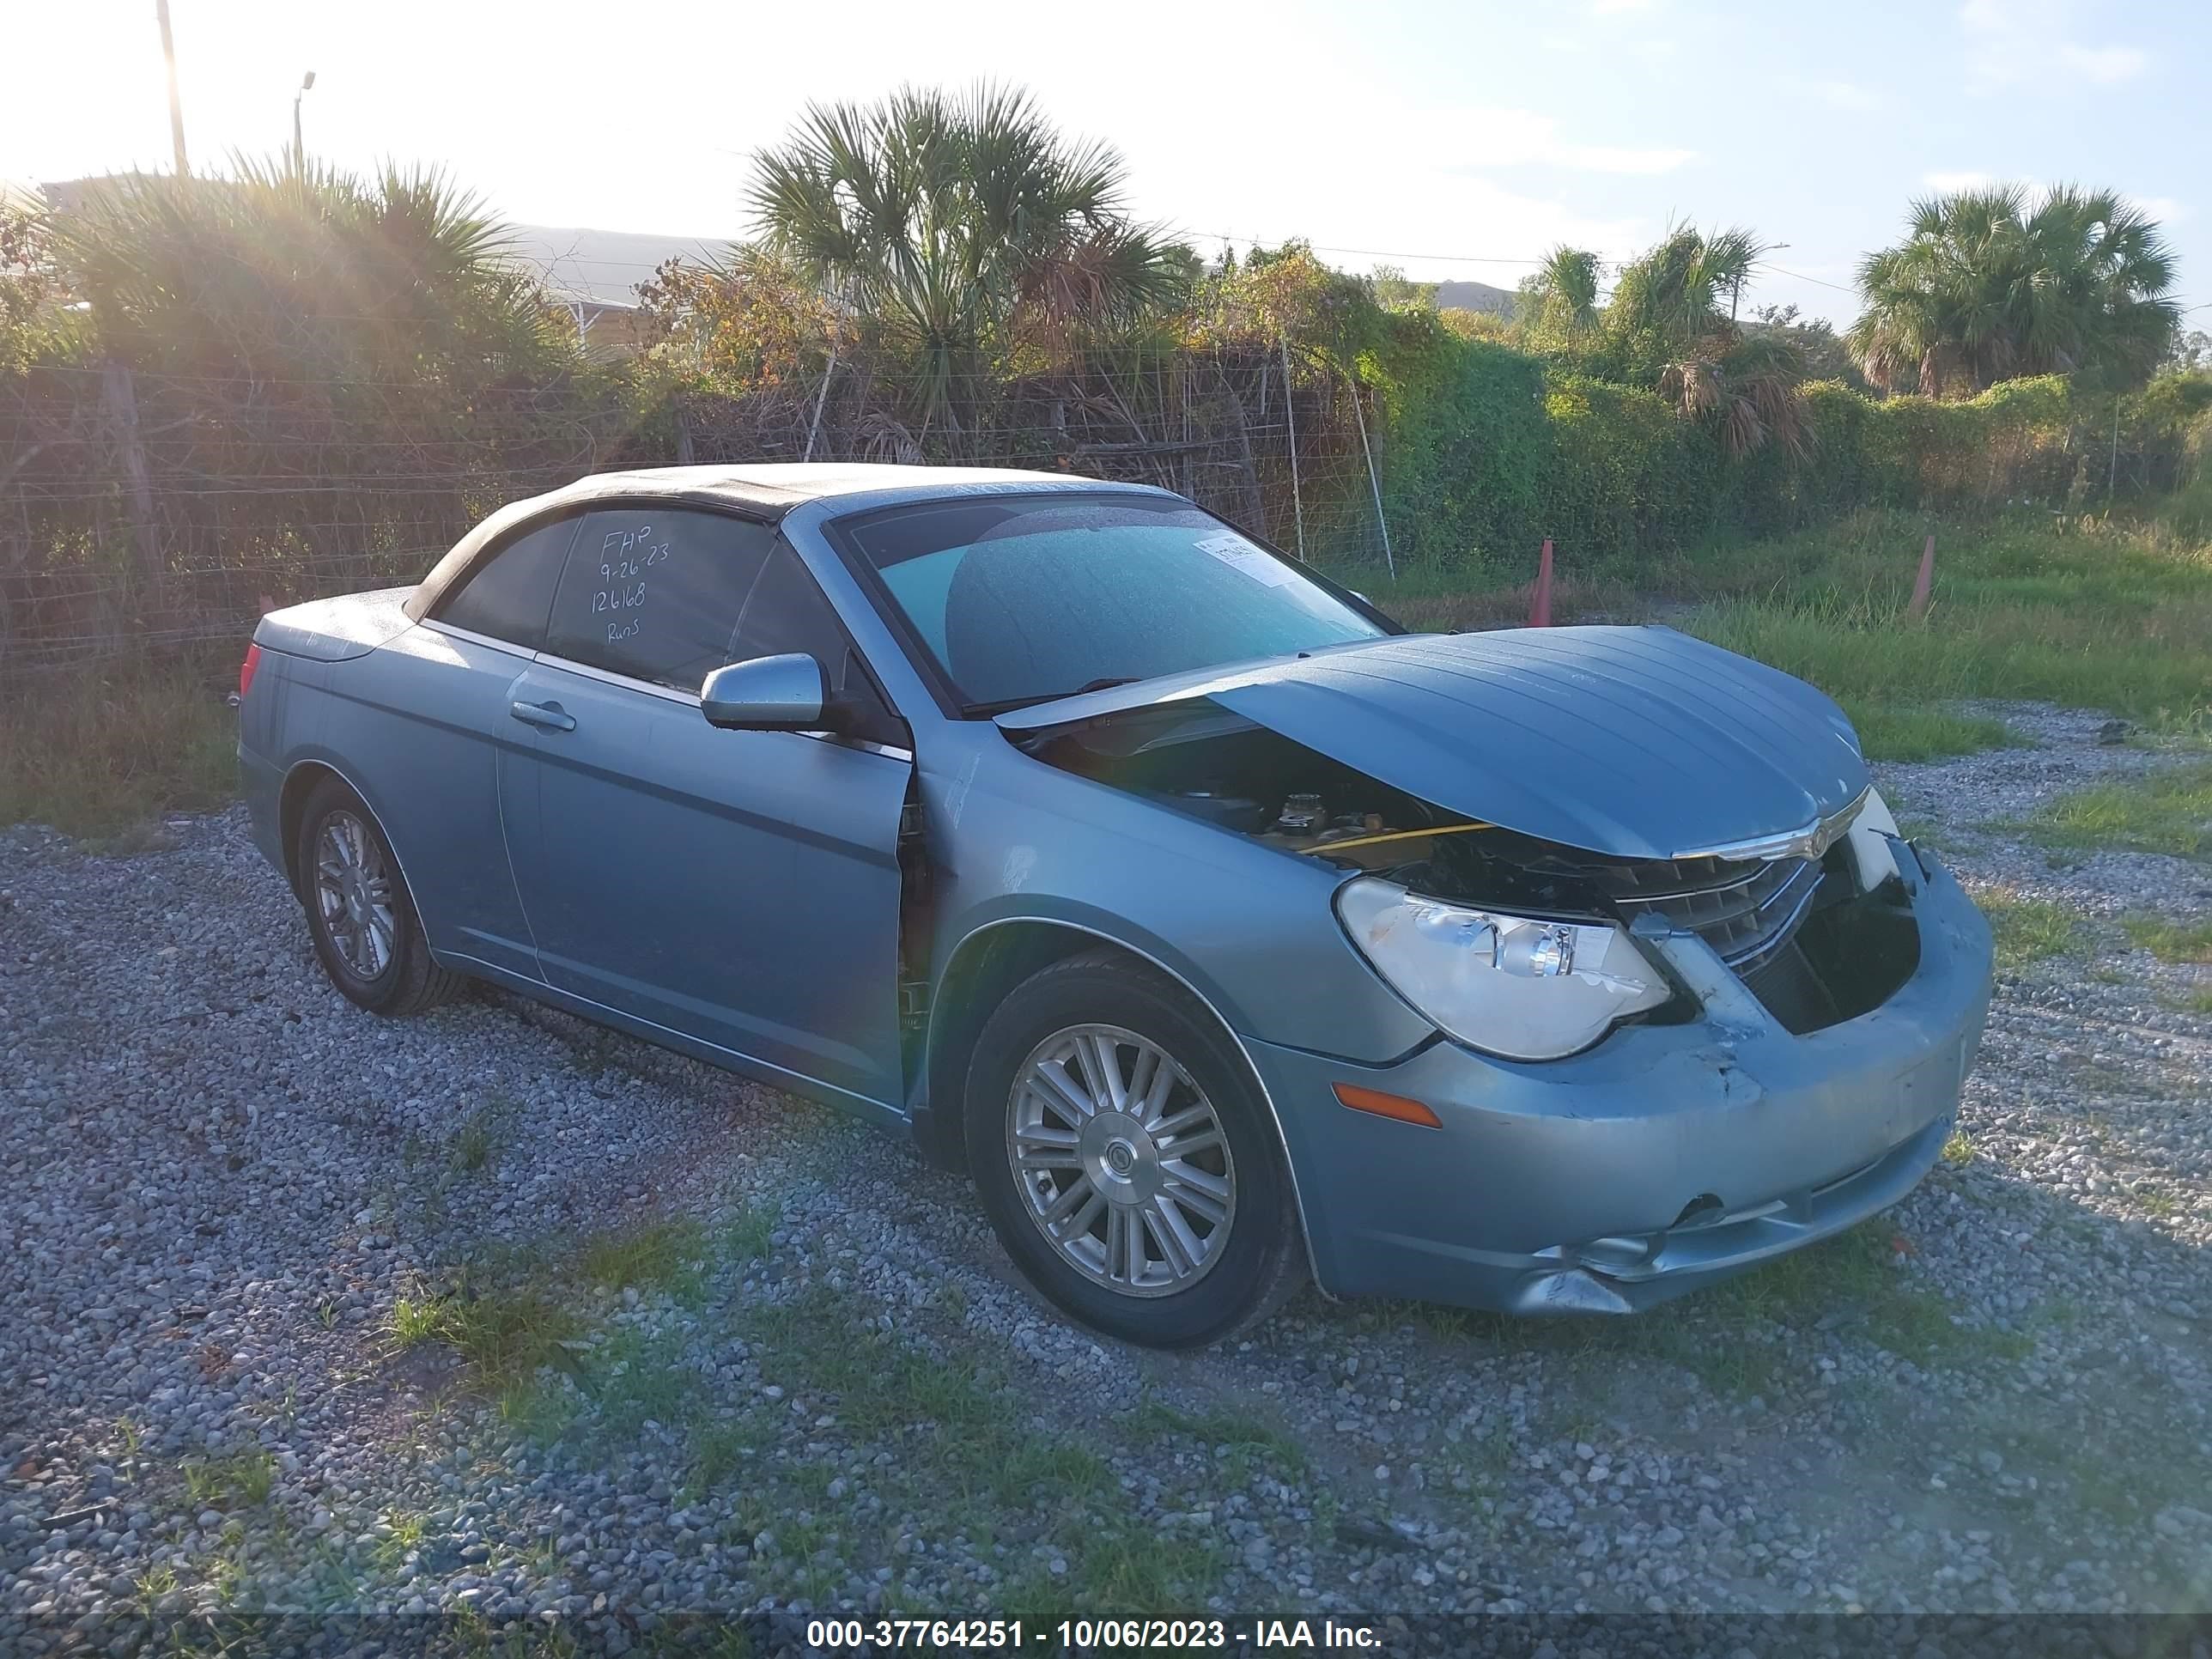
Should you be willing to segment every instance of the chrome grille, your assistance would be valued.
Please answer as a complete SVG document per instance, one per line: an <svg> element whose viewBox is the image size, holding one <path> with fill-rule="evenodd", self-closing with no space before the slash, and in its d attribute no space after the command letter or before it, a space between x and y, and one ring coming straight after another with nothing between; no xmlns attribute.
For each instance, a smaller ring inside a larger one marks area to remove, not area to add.
<svg viewBox="0 0 2212 1659"><path fill-rule="evenodd" d="M1625 920L1632 922L1641 914L1654 912L1676 928L1697 933L1739 974L1753 969L1788 943L1809 907L1824 876L1822 863L1808 858L1778 858L1744 863L1698 860L1638 865L1620 872L1626 879L1612 895Z"/></svg>

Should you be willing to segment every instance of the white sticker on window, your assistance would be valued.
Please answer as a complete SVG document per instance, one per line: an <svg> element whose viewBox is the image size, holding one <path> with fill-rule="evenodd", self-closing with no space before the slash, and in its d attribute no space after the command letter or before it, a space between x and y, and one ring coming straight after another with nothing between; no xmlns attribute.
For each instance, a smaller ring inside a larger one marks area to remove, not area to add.
<svg viewBox="0 0 2212 1659"><path fill-rule="evenodd" d="M1253 580L1270 587L1287 585L1294 580L1294 574L1282 562L1237 536L1224 534L1200 538L1195 544L1197 548Z"/></svg>

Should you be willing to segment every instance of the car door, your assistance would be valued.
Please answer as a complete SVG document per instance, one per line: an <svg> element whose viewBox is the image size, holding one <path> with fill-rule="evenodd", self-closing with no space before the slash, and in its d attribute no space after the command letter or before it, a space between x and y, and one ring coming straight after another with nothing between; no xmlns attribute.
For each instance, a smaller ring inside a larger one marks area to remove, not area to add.
<svg viewBox="0 0 2212 1659"><path fill-rule="evenodd" d="M906 750L868 738L903 738L807 569L771 526L706 510L636 505L586 514L555 599L545 650L514 690L514 718L532 734L532 777L503 800L514 866L546 981L604 1006L896 1110L903 1098L896 1000L900 878L896 838L911 764ZM794 650L815 654L866 713L856 737L714 729L702 718L696 690L708 672L730 661Z"/></svg>
<svg viewBox="0 0 2212 1659"><path fill-rule="evenodd" d="M385 751L362 758L362 783L394 845L434 949L533 980L538 977L537 951L521 908L506 849L499 800L513 782L517 755L527 762L530 744L509 714L514 685L544 643L546 619L576 526L573 516L521 526L474 567L464 582L441 597L435 613L368 659L360 695L404 718L368 726Z"/></svg>

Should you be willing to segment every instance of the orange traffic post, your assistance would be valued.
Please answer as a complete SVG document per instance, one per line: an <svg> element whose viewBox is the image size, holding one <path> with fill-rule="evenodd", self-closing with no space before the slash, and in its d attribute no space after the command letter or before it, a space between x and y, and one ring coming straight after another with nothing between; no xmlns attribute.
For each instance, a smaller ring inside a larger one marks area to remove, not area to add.
<svg viewBox="0 0 2212 1659"><path fill-rule="evenodd" d="M1539 571L1534 588L1528 625L1532 627L1551 627L1551 603L1553 570L1553 543L1548 537L1542 542Z"/></svg>
<svg viewBox="0 0 2212 1659"><path fill-rule="evenodd" d="M1917 619L1924 618L1930 606L1935 538L1931 532L1926 538L1923 555L1909 606L1909 615Z"/></svg>

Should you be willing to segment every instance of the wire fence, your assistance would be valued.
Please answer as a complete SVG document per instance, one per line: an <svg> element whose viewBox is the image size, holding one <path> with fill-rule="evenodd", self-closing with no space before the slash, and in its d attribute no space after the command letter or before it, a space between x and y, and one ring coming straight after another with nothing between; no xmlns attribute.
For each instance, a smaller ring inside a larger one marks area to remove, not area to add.
<svg viewBox="0 0 2212 1659"><path fill-rule="evenodd" d="M634 467L794 460L937 462L1012 466L1164 485L1296 555L1334 564L1388 562L1376 411L1324 359L1255 347L1138 354L1054 374L962 376L946 386L936 418L917 420L909 391L850 361L764 391L733 395L671 381L643 392L634 380L483 387L157 374L128 368L41 367L0 381L0 676L81 668L242 638L262 610L324 594L414 581L471 526L499 506L595 472Z"/></svg>

